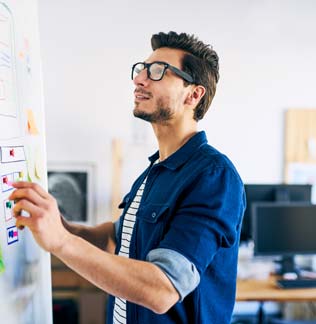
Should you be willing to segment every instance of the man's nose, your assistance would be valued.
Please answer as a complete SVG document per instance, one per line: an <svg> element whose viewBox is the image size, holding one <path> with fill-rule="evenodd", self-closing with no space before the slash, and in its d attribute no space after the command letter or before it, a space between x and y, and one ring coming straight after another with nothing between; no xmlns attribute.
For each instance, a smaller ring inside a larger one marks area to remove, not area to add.
<svg viewBox="0 0 316 324"><path fill-rule="evenodd" d="M142 85L144 86L148 84L149 80L147 72L147 69L142 70L139 74L138 74L134 77L133 81L135 85Z"/></svg>

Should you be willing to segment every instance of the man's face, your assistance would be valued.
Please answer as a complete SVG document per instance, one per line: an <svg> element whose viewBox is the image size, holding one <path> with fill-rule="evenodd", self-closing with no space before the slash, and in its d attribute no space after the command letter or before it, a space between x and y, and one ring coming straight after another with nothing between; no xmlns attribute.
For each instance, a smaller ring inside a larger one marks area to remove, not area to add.
<svg viewBox="0 0 316 324"><path fill-rule="evenodd" d="M181 115L183 111L185 98L187 94L187 89L184 85L183 79L178 76L169 69L166 70L163 78L159 81L154 81L148 78L147 73L147 69L143 69L134 79L135 88L134 95L135 95L134 100L135 105L133 113L135 117L143 119L152 123L161 123L169 121L176 118ZM180 50L167 48L160 48L155 50L146 61L146 63L151 63L155 61L162 61L181 69L181 63L184 52Z"/></svg>

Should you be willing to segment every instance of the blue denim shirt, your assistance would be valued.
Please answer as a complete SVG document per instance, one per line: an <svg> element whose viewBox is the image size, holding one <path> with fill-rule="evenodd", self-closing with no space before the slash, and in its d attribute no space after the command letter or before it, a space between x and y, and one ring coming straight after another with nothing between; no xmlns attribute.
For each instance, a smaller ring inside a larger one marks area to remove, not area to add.
<svg viewBox="0 0 316 324"><path fill-rule="evenodd" d="M130 258L141 260L148 260L148 254L155 249L165 249L172 250L182 255L194 265L199 273L200 279L198 286L183 299L174 305L167 313L159 315L141 306L127 302L127 322L131 324L156 323L188 323L229 324L235 300L238 249L241 224L245 205L245 197L243 184L235 168L228 158L209 145L204 132L199 132L167 159L157 164L153 164L159 156L159 151L150 157L150 165L138 178L120 205L124 215L143 180L148 177L143 195L136 217L136 221L130 245ZM112 323L114 298L110 295L108 306L107 323ZM116 253L119 251L123 217L121 217L119 228L119 236L117 240Z"/></svg>

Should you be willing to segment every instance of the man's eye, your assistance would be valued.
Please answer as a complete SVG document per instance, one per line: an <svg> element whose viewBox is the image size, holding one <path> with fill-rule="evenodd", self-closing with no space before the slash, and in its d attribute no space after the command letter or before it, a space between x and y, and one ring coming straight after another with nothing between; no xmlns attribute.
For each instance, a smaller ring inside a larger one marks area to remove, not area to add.
<svg viewBox="0 0 316 324"><path fill-rule="evenodd" d="M151 73L157 74L161 74L163 71L163 66L157 65L155 65L151 67Z"/></svg>

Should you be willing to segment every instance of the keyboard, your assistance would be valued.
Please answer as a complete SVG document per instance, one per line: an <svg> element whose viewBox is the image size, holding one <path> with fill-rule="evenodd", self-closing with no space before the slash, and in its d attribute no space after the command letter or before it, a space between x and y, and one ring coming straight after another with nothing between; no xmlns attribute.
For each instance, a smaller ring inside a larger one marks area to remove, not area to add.
<svg viewBox="0 0 316 324"><path fill-rule="evenodd" d="M305 278L303 279L293 279L295 280L289 279L280 279L276 280L277 285L281 288L286 289L293 289L316 288L316 279L309 279Z"/></svg>

